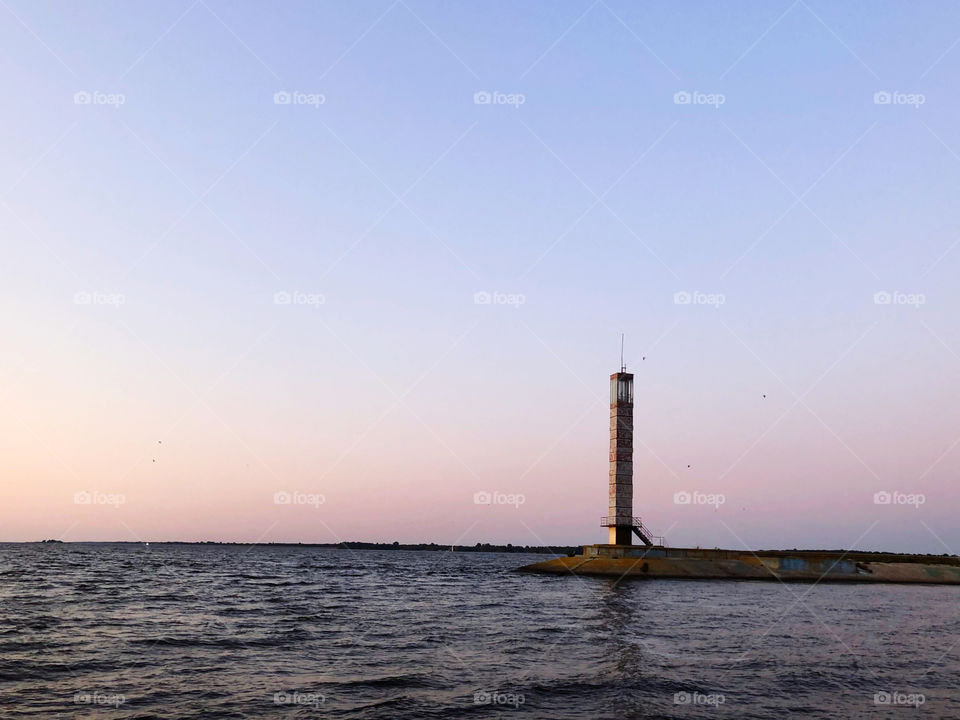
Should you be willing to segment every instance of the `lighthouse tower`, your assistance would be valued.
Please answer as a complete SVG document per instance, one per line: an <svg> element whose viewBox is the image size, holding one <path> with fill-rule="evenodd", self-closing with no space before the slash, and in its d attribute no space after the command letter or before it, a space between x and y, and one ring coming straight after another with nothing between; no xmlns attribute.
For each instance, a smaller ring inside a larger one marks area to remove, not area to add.
<svg viewBox="0 0 960 720"><path fill-rule="evenodd" d="M621 371L610 376L610 435L609 458L609 500L608 517L604 520L609 530L609 543L617 545L631 545L634 524L633 513L633 414L634 392L633 374Z"/></svg>
<svg viewBox="0 0 960 720"><path fill-rule="evenodd" d="M634 391L633 374L627 373L621 362L621 371L610 376L610 435L609 458L609 492L608 515L602 519L601 524L608 529L610 545L632 545L632 534L636 535L645 546L664 546L664 538L653 535L633 513L633 423Z"/></svg>

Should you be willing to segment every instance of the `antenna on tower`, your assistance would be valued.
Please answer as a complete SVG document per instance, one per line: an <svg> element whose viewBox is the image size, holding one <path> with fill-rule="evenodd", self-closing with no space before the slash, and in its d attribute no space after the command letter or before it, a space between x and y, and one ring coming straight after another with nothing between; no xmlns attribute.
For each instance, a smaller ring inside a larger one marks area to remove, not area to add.
<svg viewBox="0 0 960 720"><path fill-rule="evenodd" d="M621 372L625 372L624 353L624 332L621 335Z"/></svg>

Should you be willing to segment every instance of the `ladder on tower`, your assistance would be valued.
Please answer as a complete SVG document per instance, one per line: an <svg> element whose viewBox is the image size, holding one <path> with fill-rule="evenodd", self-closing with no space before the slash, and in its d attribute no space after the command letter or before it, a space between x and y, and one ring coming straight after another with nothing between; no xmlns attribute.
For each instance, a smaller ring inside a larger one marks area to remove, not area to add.
<svg viewBox="0 0 960 720"><path fill-rule="evenodd" d="M661 536L654 536L642 523L639 518L634 518L634 524L631 526L633 531L644 544L649 547L655 546L664 546L664 538Z"/></svg>

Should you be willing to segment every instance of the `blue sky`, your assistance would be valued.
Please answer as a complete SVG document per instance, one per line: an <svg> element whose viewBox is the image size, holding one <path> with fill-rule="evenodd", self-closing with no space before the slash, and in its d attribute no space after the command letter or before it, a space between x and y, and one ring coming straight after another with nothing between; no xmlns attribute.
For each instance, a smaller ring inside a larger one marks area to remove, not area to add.
<svg viewBox="0 0 960 720"><path fill-rule="evenodd" d="M637 511L675 544L880 547L941 552L960 545L954 525L960 333L955 319L960 151L955 80L960 62L960 9L954 3L483 3L397 2L253 4L206 1L171 3L8 2L0 10L0 81L8 101L3 115L0 226L5 247L0 288L7 382L8 540L57 535L76 520L70 539L122 539L129 534L110 514L82 514L68 501L78 489L125 492L128 527L150 538L255 540L276 518L275 540L377 539L575 543L599 540L606 489L606 376L617 368L619 333L627 333L627 362L638 374ZM325 516L276 513L270 494L287 486L325 494ZM482 488L524 494L528 501L513 515L475 508L469 498ZM671 498L682 489L725 493L722 509L678 508ZM872 495L885 489L925 495L923 508L877 507ZM317 104L275 104L278 91L323 96ZM482 91L523 97L514 104L476 104ZM675 103L683 92L723 98L711 104ZM514 301L477 305L477 291ZM290 293L306 304L277 305L276 293ZM154 458L158 438L172 451Z"/></svg>

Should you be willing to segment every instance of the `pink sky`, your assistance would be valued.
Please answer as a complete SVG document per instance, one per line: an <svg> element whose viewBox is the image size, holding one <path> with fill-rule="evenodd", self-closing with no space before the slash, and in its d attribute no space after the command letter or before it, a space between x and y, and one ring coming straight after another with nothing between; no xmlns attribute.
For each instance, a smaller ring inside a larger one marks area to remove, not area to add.
<svg viewBox="0 0 960 720"><path fill-rule="evenodd" d="M535 3L489 11L467 4L330 4L275 11L256 4L172 5L16 4L18 22L0 23L0 85L11 106L0 122L0 478L0 540L436 541L566 545L603 542L607 495L607 376L618 368L620 333L626 333L627 365L636 375L635 510L674 546L869 548L942 553L960 550L960 327L957 322L960 159L958 6L868 9L850 5L741 7L736 13L703 5L597 4ZM678 504L677 493L724 498L723 504ZM515 502L476 504L475 494L497 492ZM277 505L284 491L316 502Z"/></svg>

